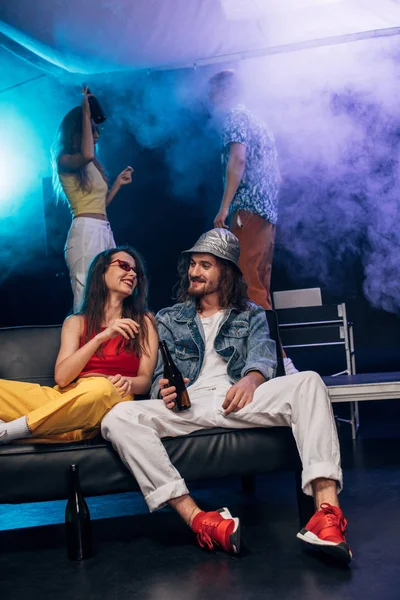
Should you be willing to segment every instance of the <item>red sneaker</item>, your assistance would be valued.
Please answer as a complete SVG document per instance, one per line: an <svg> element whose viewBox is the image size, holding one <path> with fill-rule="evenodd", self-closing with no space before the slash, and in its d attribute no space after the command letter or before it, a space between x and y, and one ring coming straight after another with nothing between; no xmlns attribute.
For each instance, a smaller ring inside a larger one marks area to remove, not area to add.
<svg viewBox="0 0 400 600"><path fill-rule="evenodd" d="M240 550L240 523L238 518L233 518L227 508L221 508L216 511L206 512L202 511L196 515L192 523L192 529L197 535L198 544L203 548L207 546L210 551L217 547L219 547L229 553L238 554Z"/></svg>
<svg viewBox="0 0 400 600"><path fill-rule="evenodd" d="M319 511L316 512L307 524L297 535L297 537L307 543L314 545L323 551L347 563L352 560L352 552L350 547L347 543L345 533L346 533L347 521L344 517L341 509L328 503L323 503Z"/></svg>

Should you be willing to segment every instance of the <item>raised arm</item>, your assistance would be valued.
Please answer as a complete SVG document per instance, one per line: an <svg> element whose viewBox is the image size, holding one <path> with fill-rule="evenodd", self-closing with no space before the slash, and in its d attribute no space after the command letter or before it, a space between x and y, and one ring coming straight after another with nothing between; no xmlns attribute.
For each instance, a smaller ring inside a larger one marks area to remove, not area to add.
<svg viewBox="0 0 400 600"><path fill-rule="evenodd" d="M72 172L77 171L92 161L93 161L95 153L94 150L94 145L89 103L88 98L91 94L87 93L87 88L83 88L82 113L82 131L81 148L79 153L71 154L64 154L59 157L58 166L60 172Z"/></svg>

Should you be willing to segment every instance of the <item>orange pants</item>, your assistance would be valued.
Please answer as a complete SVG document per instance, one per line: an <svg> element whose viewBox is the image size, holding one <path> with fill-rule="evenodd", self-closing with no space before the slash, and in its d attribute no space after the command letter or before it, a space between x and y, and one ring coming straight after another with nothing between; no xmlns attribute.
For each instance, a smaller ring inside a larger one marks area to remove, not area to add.
<svg viewBox="0 0 400 600"><path fill-rule="evenodd" d="M270 284L275 241L276 226L257 215L248 211L241 210L233 213L230 230L238 238L240 245L240 251L239 265L248 287L248 293L250 300L259 305L265 309L271 309L272 305L270 293ZM238 224L238 215L240 218L241 225Z"/></svg>
<svg viewBox="0 0 400 600"><path fill-rule="evenodd" d="M116 387L105 377L88 377L79 379L64 388L41 386L37 384L6 380L0 379L0 419L8 422L26 415L28 426L36 442L69 442L93 438L98 434L102 419L113 406L120 402L134 399L132 395L121 398Z"/></svg>

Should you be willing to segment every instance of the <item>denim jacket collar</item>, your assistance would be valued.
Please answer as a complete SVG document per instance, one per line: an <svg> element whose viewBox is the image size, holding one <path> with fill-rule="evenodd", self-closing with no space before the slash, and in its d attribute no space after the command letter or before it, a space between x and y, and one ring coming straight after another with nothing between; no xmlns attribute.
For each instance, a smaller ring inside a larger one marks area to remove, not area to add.
<svg viewBox="0 0 400 600"><path fill-rule="evenodd" d="M188 299L183 305L179 313L174 319L178 322L189 322L195 320L197 315L197 310L196 303L194 299ZM228 319L232 311L237 310L230 306L226 311L224 318L224 323Z"/></svg>

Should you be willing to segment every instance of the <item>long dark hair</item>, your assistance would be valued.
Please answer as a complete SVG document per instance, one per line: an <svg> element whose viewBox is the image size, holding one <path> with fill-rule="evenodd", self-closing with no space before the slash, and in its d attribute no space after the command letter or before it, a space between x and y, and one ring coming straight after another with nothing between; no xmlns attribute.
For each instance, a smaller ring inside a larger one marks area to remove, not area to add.
<svg viewBox="0 0 400 600"><path fill-rule="evenodd" d="M220 278L219 303L221 308L226 309L231 307L239 311L244 311L249 309L249 298L247 292L247 285L240 270L230 261L218 257L213 255L217 262L220 268ZM188 289L190 284L188 273L191 255L187 254L183 254L178 263L178 272L180 279L175 288L176 299L180 302L184 302L192 298L188 293Z"/></svg>
<svg viewBox="0 0 400 600"><path fill-rule="evenodd" d="M53 190L55 195L56 201L65 200L65 195L60 181L58 161L63 154L74 154L79 153L81 149L82 131L82 120L83 118L81 105L70 110L64 117L58 129L51 151L52 173ZM79 170L73 172L77 179L77 187L88 193L91 191L91 188L86 165ZM108 182L104 169L96 156L92 161L101 173L105 181Z"/></svg>
<svg viewBox="0 0 400 600"><path fill-rule="evenodd" d="M139 357L143 354L149 355L148 342L148 322L146 316L155 322L152 314L148 312L147 303L148 282L145 271L144 261L140 254L130 246L121 246L100 252L91 262L85 287L83 300L81 308L77 314L85 316L86 324L84 335L84 344L100 332L104 319L108 292L105 282L105 273L115 254L122 251L128 254L135 260L137 277L137 285L132 294L123 300L121 318L130 318L138 322L140 328L139 333L135 338L128 341L123 339L118 347L118 352L122 352L128 345L129 350L136 353ZM102 356L101 345L95 354Z"/></svg>

